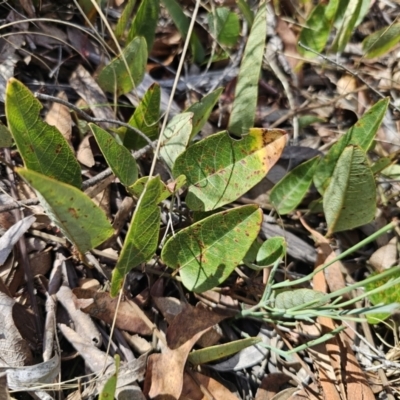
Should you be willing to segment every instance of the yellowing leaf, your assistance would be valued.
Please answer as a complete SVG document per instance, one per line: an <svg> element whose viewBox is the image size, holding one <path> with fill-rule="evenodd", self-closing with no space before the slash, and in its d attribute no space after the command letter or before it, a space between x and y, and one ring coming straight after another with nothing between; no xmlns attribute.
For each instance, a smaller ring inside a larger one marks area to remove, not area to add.
<svg viewBox="0 0 400 400"><path fill-rule="evenodd" d="M174 165L173 176L185 175L189 186L186 201L188 206L194 211L209 211L220 207L235 200L245 193L260 181L279 158L286 143L287 135L283 130L273 130L254 128L240 140L233 139L225 132L215 134L191 146L182 154L178 157Z"/></svg>

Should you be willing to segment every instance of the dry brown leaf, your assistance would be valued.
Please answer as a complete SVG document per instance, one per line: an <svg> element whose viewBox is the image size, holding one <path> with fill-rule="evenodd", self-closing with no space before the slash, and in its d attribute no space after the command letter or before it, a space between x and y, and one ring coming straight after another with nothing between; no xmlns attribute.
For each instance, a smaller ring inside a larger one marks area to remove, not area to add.
<svg viewBox="0 0 400 400"><path fill-rule="evenodd" d="M92 304L89 305L85 304L81 306L81 310L109 324L111 324L115 315L118 298L111 298L109 293L95 291L97 290L89 289L76 288L72 291L78 299L77 303L80 307L80 299L92 299ZM125 300L120 303L117 316L116 317L116 325L119 329L126 330L132 333L137 333L143 335L151 335L152 331L144 321L139 317L141 316L135 314L135 308L131 307L130 300Z"/></svg>
<svg viewBox="0 0 400 400"><path fill-rule="evenodd" d="M174 318L167 331L167 341L168 345L171 349L175 349L181 346L199 332L209 328L218 323L229 316L220 315L201 307L194 307L187 305L181 313Z"/></svg>
<svg viewBox="0 0 400 400"><path fill-rule="evenodd" d="M184 375L183 389L179 400L210 400L210 395L215 399L232 400L236 400L239 398L230 391L219 382L212 378L204 375L197 372L193 372L189 373L185 372Z"/></svg>
<svg viewBox="0 0 400 400"><path fill-rule="evenodd" d="M79 162L89 168L93 167L95 165L95 161L90 141L92 135L86 135L83 139L79 145L77 153L77 158Z"/></svg>
<svg viewBox="0 0 400 400"><path fill-rule="evenodd" d="M71 144L72 121L71 116L68 107L58 103L53 102L45 118L45 120L49 125L54 126L59 130L70 146L73 150L72 142ZM69 101L65 93L66 92L60 92L56 97L66 101Z"/></svg>
<svg viewBox="0 0 400 400"><path fill-rule="evenodd" d="M188 354L194 345L204 332L210 328L206 328L198 332L192 336L184 343L174 349L164 347L161 354L152 354L148 360L146 377L144 387L144 392L151 399L178 399L182 393L184 369Z"/></svg>
<svg viewBox="0 0 400 400"><path fill-rule="evenodd" d="M87 70L81 65L79 65L71 76L69 82L71 86L91 108L92 112L96 118L113 119L115 117L111 107L104 104L108 104L107 98L97 83ZM103 122L98 124L100 126L105 129L116 127L112 124Z"/></svg>
<svg viewBox="0 0 400 400"><path fill-rule="evenodd" d="M397 242L398 242L397 237L393 237L386 245L381 247L372 254L368 262L374 267L376 271L381 272L391 267L397 263L398 259Z"/></svg>
<svg viewBox="0 0 400 400"><path fill-rule="evenodd" d="M28 344L22 337L14 322L13 315L13 309L16 303L14 299L13 299L0 291L0 316L1 320L0 329L0 367L20 367L32 364L33 360L32 354Z"/></svg>
<svg viewBox="0 0 400 400"><path fill-rule="evenodd" d="M271 400L276 394L280 392L282 386L286 384L292 378L284 373L272 373L265 376L262 381L257 391L256 395L255 400Z"/></svg>

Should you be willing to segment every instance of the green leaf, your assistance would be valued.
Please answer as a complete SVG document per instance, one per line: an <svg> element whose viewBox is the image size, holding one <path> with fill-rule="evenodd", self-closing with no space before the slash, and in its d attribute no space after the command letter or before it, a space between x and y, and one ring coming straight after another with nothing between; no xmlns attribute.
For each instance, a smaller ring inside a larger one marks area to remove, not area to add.
<svg viewBox="0 0 400 400"><path fill-rule="evenodd" d="M179 3L175 0L162 0L162 2L168 11L173 21L180 33L183 39L187 37L189 28L190 22L184 13ZM201 64L204 61L205 53L204 49L198 37L193 31L190 40L191 48L195 63Z"/></svg>
<svg viewBox="0 0 400 400"><path fill-rule="evenodd" d="M362 48L364 52L364 57L369 58L373 58L381 56L385 54L391 50L395 46L399 43L400 39L400 23L394 24L381 29L368 36L364 39L362 44Z"/></svg>
<svg viewBox="0 0 400 400"><path fill-rule="evenodd" d="M261 209L255 205L248 205L221 212L206 218L180 231L168 240L163 249L161 255L163 262L171 268L179 270L183 285L189 290L200 293L217 286L226 280L243 258L257 236L262 222L263 214Z"/></svg>
<svg viewBox="0 0 400 400"><path fill-rule="evenodd" d="M74 244L82 255L93 248L98 246L112 235L113 229L105 214L90 198L75 187L42 175L34 171L26 169L18 168L17 171L36 191L39 199L47 214L70 242Z"/></svg>
<svg viewBox="0 0 400 400"><path fill-rule="evenodd" d="M117 39L121 39L124 33L127 26L128 21L133 11L134 7L136 3L136 0L128 0L128 1L117 23L115 28L114 33Z"/></svg>
<svg viewBox="0 0 400 400"><path fill-rule="evenodd" d="M332 20L327 12L328 8L325 4L319 3L313 10L307 19L306 25L302 30L300 34L299 41L300 42L319 53L324 49L328 39L332 24ZM309 58L317 57L315 53L306 50L299 45L297 49L302 56Z"/></svg>
<svg viewBox="0 0 400 400"><path fill-rule="evenodd" d="M356 145L365 151L369 149L375 137L377 131L386 113L389 102L388 98L379 101L366 112L355 125L350 128L340 139L337 143L333 145L325 157L320 162L314 176L314 184L322 196L328 185L337 161L345 148L349 145Z"/></svg>
<svg viewBox="0 0 400 400"><path fill-rule="evenodd" d="M400 178L400 165L396 164L394 164L388 166L382 170L382 174L389 178L399 180Z"/></svg>
<svg viewBox="0 0 400 400"><path fill-rule="evenodd" d="M8 82L6 90L5 109L9 128L17 145L18 149L26 167L29 169L63 182L77 187L81 187L81 169L70 147L60 132L54 126L50 126L39 118L39 113L42 107L40 103L33 95L28 88L12 77Z"/></svg>
<svg viewBox="0 0 400 400"><path fill-rule="evenodd" d="M224 88L219 88L214 91L210 93L205 96L199 101L191 105L185 112L193 112L193 119L192 123L193 127L190 137L191 140L199 132L200 132L204 125L207 121L212 110L219 98Z"/></svg>
<svg viewBox="0 0 400 400"><path fill-rule="evenodd" d="M190 140L192 129L193 112L186 112L174 116L168 124L160 138L161 141L160 156L168 166L171 170L177 158L177 157L184 152Z"/></svg>
<svg viewBox="0 0 400 400"><path fill-rule="evenodd" d="M188 361L195 365L205 364L222 358L227 357L240 351L250 346L257 345L262 339L257 337L253 338L249 337L251 338L247 338L209 347L191 352L188 356Z"/></svg>
<svg viewBox="0 0 400 400"><path fill-rule="evenodd" d="M232 46L236 45L240 32L240 24L238 15L236 13L232 12L226 7L217 7L214 13L208 13L208 23L210 30L212 34L217 40L220 44L228 46Z"/></svg>
<svg viewBox="0 0 400 400"><path fill-rule="evenodd" d="M299 165L283 177L273 188L270 193L270 201L276 209L279 214L287 214L294 210L298 206L309 189L313 179L314 173L320 160L319 155Z"/></svg>
<svg viewBox="0 0 400 400"><path fill-rule="evenodd" d="M13 143L12 136L10 132L7 128L7 127L3 125L4 124L0 122L0 148L11 147L12 143Z"/></svg>
<svg viewBox="0 0 400 400"><path fill-rule="evenodd" d="M240 140L233 139L225 132L214 134L191 146L182 154L178 157L174 165L173 176L186 175L189 187L186 199L188 207L195 211L208 211L218 208L235 200L261 181L268 171L279 158L286 142L287 137L284 131L254 128Z"/></svg>
<svg viewBox="0 0 400 400"><path fill-rule="evenodd" d="M369 299L373 305L384 304L386 305L400 302L400 285L398 284L386 289L368 296L368 300ZM369 292L382 286L386 283L391 279L400 277L400 272L396 272L395 274L366 284L365 289L366 292ZM371 324L376 324L381 322L388 318L392 314L388 313L376 313L367 315L367 321ZM380 275L377 273L375 273L370 276L375 276Z"/></svg>
<svg viewBox="0 0 400 400"><path fill-rule="evenodd" d="M161 93L159 84L154 83L149 88L130 119L128 124L138 129L148 137L152 141L157 139L159 132L160 104ZM122 127L118 129L118 135L122 137L124 146L130 149L137 150L149 144L132 130Z"/></svg>
<svg viewBox="0 0 400 400"><path fill-rule="evenodd" d="M384 175L389 176L383 171L387 168L391 166L392 160L388 157L381 157L383 158L379 158L376 162L371 165L371 170L374 175L381 172ZM400 175L400 173L398 174L397 175L397 179ZM400 167L398 164L397 167ZM400 172L400 168L399 171Z"/></svg>
<svg viewBox="0 0 400 400"><path fill-rule="evenodd" d="M276 295L275 302L274 306L276 309L287 310L306 304L312 301L316 303L307 308L311 308L319 307L327 303L325 302L318 301L326 295L322 292L317 291L310 289L304 289L289 290L281 292Z"/></svg>
<svg viewBox="0 0 400 400"><path fill-rule="evenodd" d="M112 277L110 293L112 297L116 296L121 288L126 274L132 269L142 263L150 260L157 249L160 225L160 210L157 205L157 201L160 197L160 178L157 176L149 180L146 189L142 194L138 202L132 218L131 222L119 259L115 268L112 273Z"/></svg>
<svg viewBox="0 0 400 400"><path fill-rule="evenodd" d="M286 251L287 245L285 239L282 237L273 237L263 242L257 254L256 260L258 265L263 266L269 266L273 264L280 258L284 257Z"/></svg>
<svg viewBox="0 0 400 400"><path fill-rule="evenodd" d="M120 356L116 353L114 357L115 361L115 371L113 375L107 380L99 396L99 400L113 400L115 397L115 391L116 393L118 375L120 364Z"/></svg>
<svg viewBox="0 0 400 400"><path fill-rule="evenodd" d="M342 153L338 160L328 187L323 198L323 205L328 227L328 235L340 231L351 229L365 224L369 222L374 218L376 207L376 190L374 178L364 151L355 146L348 146Z"/></svg>
<svg viewBox="0 0 400 400"><path fill-rule="evenodd" d="M362 0L350 0L345 12L339 28L334 42L332 46L333 51L342 52L349 41L355 27L361 8L362 4Z"/></svg>
<svg viewBox="0 0 400 400"><path fill-rule="evenodd" d="M232 110L229 122L228 131L236 136L240 136L246 133L254 124L254 120L256 113L256 109L258 97L258 86L260 74L264 52L267 26L266 23L266 4L262 3L254 21L244 52L242 59L235 91L235 96Z"/></svg>
<svg viewBox="0 0 400 400"><path fill-rule="evenodd" d="M160 193L159 197L156 201L157 204L169 197L174 193L178 191L186 182L186 178L183 174L175 180L167 185L160 180ZM129 193L135 197L139 198L143 192L147 181L148 181L148 175L137 180L133 185L128 188Z"/></svg>
<svg viewBox="0 0 400 400"><path fill-rule="evenodd" d="M116 91L118 95L121 95L129 92L143 80L146 69L147 59L147 47L145 39L142 37L136 37L128 44L121 55L111 61L111 63L104 67L97 78L99 84L103 90L112 93ZM126 68L127 65L129 69Z"/></svg>
<svg viewBox="0 0 400 400"><path fill-rule="evenodd" d="M250 7L247 1L245 0L237 0L237 5L247 22L250 28L251 27L252 27L254 20L254 16L253 12Z"/></svg>
<svg viewBox="0 0 400 400"><path fill-rule="evenodd" d="M88 124L98 144L101 151L112 171L120 180L123 185L128 186L132 185L138 178L138 170L136 162L129 150L125 147L121 145L107 132L94 124Z"/></svg>
<svg viewBox="0 0 400 400"><path fill-rule="evenodd" d="M153 45L158 21L158 17L160 9L160 0L142 0L132 24L128 36L128 41L131 41L133 38L141 36L145 38L147 45L147 50L149 54L151 50Z"/></svg>

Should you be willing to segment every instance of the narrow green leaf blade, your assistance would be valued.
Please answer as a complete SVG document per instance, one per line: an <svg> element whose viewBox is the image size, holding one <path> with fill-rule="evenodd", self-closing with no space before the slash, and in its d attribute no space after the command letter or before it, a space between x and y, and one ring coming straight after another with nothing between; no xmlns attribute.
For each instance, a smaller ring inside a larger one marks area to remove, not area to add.
<svg viewBox="0 0 400 400"><path fill-rule="evenodd" d="M178 156L184 152L190 140L192 129L193 112L186 112L174 116L168 124L161 137L160 138L161 141L160 156L171 170Z"/></svg>
<svg viewBox="0 0 400 400"><path fill-rule="evenodd" d="M374 217L376 209L376 190L374 178L372 172L365 154L361 149L355 146L348 146L344 150L338 160L328 187L323 198L323 206L328 226L328 235L340 231L351 229L365 224L371 221Z"/></svg>
<svg viewBox="0 0 400 400"><path fill-rule="evenodd" d="M128 0L128 1L116 25L114 33L117 39L121 39L127 26L128 21L133 11L134 7L136 3L136 0Z"/></svg>
<svg viewBox="0 0 400 400"><path fill-rule="evenodd" d="M237 14L232 12L226 7L219 7L215 9L214 13L208 13L208 23L211 31L213 35L217 40L220 44L228 46L234 46L237 42L240 32L240 25L239 18Z"/></svg>
<svg viewBox="0 0 400 400"><path fill-rule="evenodd" d="M365 151L369 149L375 137L377 131L385 115L390 100L387 98L379 101L366 112L355 125L350 128L340 139L337 143L333 145L325 157L320 162L314 176L314 184L322 196L328 185L337 161L345 147L352 144L358 146Z"/></svg>
<svg viewBox="0 0 400 400"><path fill-rule="evenodd" d="M367 58L373 58L381 56L385 54L391 50L400 40L400 23L389 26L381 29L365 38L362 44L362 48L364 52L364 56Z"/></svg>
<svg viewBox="0 0 400 400"><path fill-rule="evenodd" d="M361 10L362 0L350 0L346 8L341 24L339 28L334 42L332 46L333 51L342 52L349 41L355 27L359 15Z"/></svg>
<svg viewBox="0 0 400 400"><path fill-rule="evenodd" d="M132 126L138 129L146 135L151 141L157 140L159 132L160 105L161 93L159 84L154 83L149 88L142 99L128 123ZM124 146L130 149L136 150L142 148L148 144L145 140L134 132L125 128L118 129L118 133L123 139Z"/></svg>
<svg viewBox="0 0 400 400"><path fill-rule="evenodd" d="M314 174L320 159L319 156L302 163L291 171L274 186L270 193L270 201L276 209L278 213L283 215L291 212L298 206L308 190L312 182Z"/></svg>
<svg viewBox="0 0 400 400"><path fill-rule="evenodd" d="M31 170L18 168L17 171L36 191L43 207L55 225L59 228L69 241L75 245L80 252L82 254L101 244L112 235L113 229L105 214L90 198L75 187L55 180Z"/></svg>
<svg viewBox="0 0 400 400"><path fill-rule="evenodd" d="M244 52L239 72L235 93L235 97L228 127L229 132L237 136L241 136L247 132L250 128L254 126L254 119L256 114L256 110L258 95L258 84L264 52L266 33L266 4L262 3L254 21Z"/></svg>
<svg viewBox="0 0 400 400"><path fill-rule="evenodd" d="M126 274L132 269L142 263L150 260L157 249L160 225L160 210L157 205L157 201L160 196L160 179L158 176L149 180L146 188L139 200L133 215L131 222L119 259L115 268L112 273L112 277L110 293L112 297L116 296L121 288Z"/></svg>
<svg viewBox="0 0 400 400"><path fill-rule="evenodd" d="M127 93L135 87L143 80L146 69L147 59L148 54L146 40L142 37L136 37L129 43L123 51L123 55L129 69L128 71L122 56L120 56L112 60L111 63L104 67L97 78L98 82L102 89L111 93L117 92L118 95Z"/></svg>
<svg viewBox="0 0 400 400"><path fill-rule="evenodd" d="M81 187L81 169L70 147L60 132L56 128L45 123L39 117L39 112L42 107L40 103L33 95L28 88L12 77L8 82L6 90L5 108L9 128L13 136L25 165L29 169L76 187Z"/></svg>
<svg viewBox="0 0 400 400"><path fill-rule="evenodd" d="M306 26L302 30L300 34L299 41L308 47L319 53L325 48L329 35L331 29L332 21L327 14L327 7L325 4L319 3L313 10L307 19ZM297 49L302 56L309 58L315 58L317 54L306 50L299 45Z"/></svg>
<svg viewBox="0 0 400 400"><path fill-rule="evenodd" d="M190 137L191 140L199 132L200 132L204 125L207 121L210 115L212 110L219 98L224 88L219 88L214 91L210 93L205 96L199 101L191 105L185 112L193 112L193 118L192 123L193 127Z"/></svg>
<svg viewBox="0 0 400 400"><path fill-rule="evenodd" d="M262 222L262 211L257 205L249 205L218 213L204 219L180 231L168 240L163 249L161 255L163 262L173 269L179 269L183 284L189 290L200 293L217 286L226 280L243 258L257 236Z"/></svg>
<svg viewBox="0 0 400 400"><path fill-rule="evenodd" d="M180 33L183 39L187 37L189 28L190 22L184 13L179 3L175 0L162 0L162 2L168 11L170 15ZM204 61L205 53L204 49L198 37L193 31L190 40L191 48L195 63L201 64Z"/></svg>
<svg viewBox="0 0 400 400"><path fill-rule="evenodd" d="M225 132L218 133L190 146L185 152L178 157L174 165L173 176L185 175L189 186L186 200L188 207L195 211L210 211L218 208L235 200L256 185L266 174L279 158L286 143L287 137L285 131L254 128L240 140L234 140Z"/></svg>
<svg viewBox="0 0 400 400"><path fill-rule="evenodd" d="M120 180L123 185L128 186L132 185L138 178L138 168L135 160L129 150L125 147L121 145L107 132L94 124L88 124L99 146L101 151L112 171Z"/></svg>
<svg viewBox="0 0 400 400"><path fill-rule="evenodd" d="M247 338L209 347L191 352L188 357L189 362L195 365L199 365L208 363L222 358L227 357L240 351L250 346L255 345L263 339L255 337L256 338Z"/></svg>
<svg viewBox="0 0 400 400"><path fill-rule="evenodd" d="M142 0L138 10L131 26L128 36L128 41L130 41L134 38L140 36L144 37L146 41L147 45L147 50L149 54L151 50L154 42L154 41L160 7L160 0Z"/></svg>

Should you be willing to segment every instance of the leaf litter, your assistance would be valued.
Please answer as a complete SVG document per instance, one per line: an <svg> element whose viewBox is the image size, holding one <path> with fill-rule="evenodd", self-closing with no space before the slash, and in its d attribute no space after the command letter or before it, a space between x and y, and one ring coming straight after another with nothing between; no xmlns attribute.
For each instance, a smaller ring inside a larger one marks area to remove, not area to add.
<svg viewBox="0 0 400 400"><path fill-rule="evenodd" d="M2 19L14 22L1 28L0 89L7 128L0 130L2 159L0 189L14 198L0 204L0 315L3 323L0 341L0 383L18 399L26 393L49 400L63 395L70 399L104 395L105 385L116 377L115 397L129 393L130 398L269 399L278 394L287 398L371 399L384 394L390 399L398 397L398 329L393 311L398 309L398 227L387 224L398 215L398 127L396 37L398 6L354 2L347 11L339 2L315 5L269 5L262 2L212 5L165 0L124 1L102 7L85 6L79 11L73 1L61 7L45 1L40 8L29 0L13 6L7 2L0 6ZM271 237L286 248L269 259L257 255ZM158 154L136 131L147 133L151 142L161 136ZM233 355L223 352L236 342L249 345ZM360 308L370 318L383 318L368 325L360 316ZM251 210L254 221L245 223L242 210ZM22 266L30 263L34 275L27 279ZM259 139L279 134L273 145ZM19 206L40 199L37 209ZM191 16L198 13L190 40ZM371 295L356 287L362 281ZM87 123L93 116L100 120L90 127ZM119 126L114 121L129 122L132 126ZM36 191L27 190L23 176ZM122 359L117 372L114 358ZM178 63L187 62L183 74ZM42 91L53 97L40 98ZM166 110L170 121L162 120Z"/></svg>

